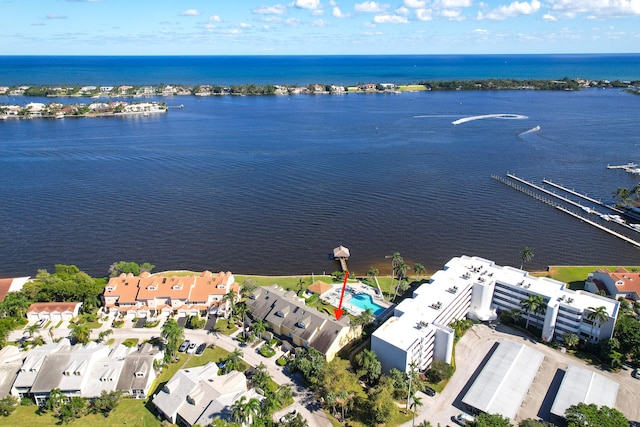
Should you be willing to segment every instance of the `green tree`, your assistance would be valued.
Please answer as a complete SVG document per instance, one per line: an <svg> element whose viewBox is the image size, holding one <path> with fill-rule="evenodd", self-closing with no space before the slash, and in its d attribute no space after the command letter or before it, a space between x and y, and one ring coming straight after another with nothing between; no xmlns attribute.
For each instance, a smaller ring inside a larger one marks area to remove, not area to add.
<svg viewBox="0 0 640 427"><path fill-rule="evenodd" d="M254 386L264 391L266 391L271 378L265 365L261 362L258 366L256 366L255 372L252 379Z"/></svg>
<svg viewBox="0 0 640 427"><path fill-rule="evenodd" d="M28 337L33 337L35 333L39 330L40 330L40 325L39 325L36 323L29 326L25 329L24 333L26 333L30 336Z"/></svg>
<svg viewBox="0 0 640 427"><path fill-rule="evenodd" d="M424 275L427 273L426 269L423 264L419 263L416 263L413 268L414 273L418 276L418 280L419 279Z"/></svg>
<svg viewBox="0 0 640 427"><path fill-rule="evenodd" d="M388 425L397 417L399 410L393 398L394 387L393 380L385 376L383 376L376 387L372 388L369 392L367 401L368 405L369 413L374 424L381 424Z"/></svg>
<svg viewBox="0 0 640 427"><path fill-rule="evenodd" d="M398 281L396 285L396 286L393 299L394 299L394 301L398 294L398 291L405 276L408 269L408 265L400 258L400 262L396 264L395 268L396 274Z"/></svg>
<svg viewBox="0 0 640 427"><path fill-rule="evenodd" d="M629 189L621 187L619 187L614 194L614 199L619 201L620 205L625 205L631 198L631 193Z"/></svg>
<svg viewBox="0 0 640 427"><path fill-rule="evenodd" d="M412 412L412 426L415 426L415 419L418 406L419 407L423 406L423 399L419 397L415 396L411 397L410 409Z"/></svg>
<svg viewBox="0 0 640 427"><path fill-rule="evenodd" d="M425 373L426 379L432 383L438 383L443 380L448 379L453 375L454 371L453 367L449 364L443 361L434 360L427 371Z"/></svg>
<svg viewBox="0 0 640 427"><path fill-rule="evenodd" d="M18 405L18 398L11 395L8 395L0 399L0 415L7 417L14 412Z"/></svg>
<svg viewBox="0 0 640 427"><path fill-rule="evenodd" d="M58 416L62 424L66 424L87 414L88 403L86 399L78 396L73 396L61 407Z"/></svg>
<svg viewBox="0 0 640 427"><path fill-rule="evenodd" d="M184 331L173 318L169 318L162 327L161 335L165 342L164 362L171 362L175 357L180 344L184 341Z"/></svg>
<svg viewBox="0 0 640 427"><path fill-rule="evenodd" d="M94 413L101 413L104 417L108 417L111 413L118 405L122 399L122 391L114 391L108 392L103 390L100 396L94 399L91 403L91 411Z"/></svg>
<svg viewBox="0 0 640 427"><path fill-rule="evenodd" d="M295 369L301 372L307 383L313 386L317 385L321 381L321 376L325 368L326 360L324 356L312 347L307 347L298 352L293 362L293 365Z"/></svg>
<svg viewBox="0 0 640 427"><path fill-rule="evenodd" d="M133 262L120 261L112 264L109 269L109 277L117 277L122 274L127 274L131 273L135 276L139 276L141 272L145 271L150 272L154 267L154 265L147 263L140 264Z"/></svg>
<svg viewBox="0 0 640 427"><path fill-rule="evenodd" d="M229 304L230 314L232 317L235 312L235 308L236 296L234 289L230 289L228 293L227 293L223 296L222 301Z"/></svg>
<svg viewBox="0 0 640 427"><path fill-rule="evenodd" d="M245 424L250 425L252 424L252 420L259 415L260 411L260 401L255 398L251 398L247 400L246 396L242 396L231 405L231 416L234 421Z"/></svg>
<svg viewBox="0 0 640 427"><path fill-rule="evenodd" d="M614 337L617 338L620 344L620 351L624 354L631 354L635 352L640 352L640 321L630 316L619 316L616 322L614 333Z"/></svg>
<svg viewBox="0 0 640 427"><path fill-rule="evenodd" d="M261 320L257 320L252 326L253 330L257 336L261 339L262 338L262 334L266 331L267 327L267 323L266 323Z"/></svg>
<svg viewBox="0 0 640 427"><path fill-rule="evenodd" d="M476 417L475 421L471 422L470 425L474 427L513 427L513 425L509 419L498 414L490 414L482 413Z"/></svg>
<svg viewBox="0 0 640 427"><path fill-rule="evenodd" d="M379 275L379 269L373 267L368 270L367 275L368 278L373 279Z"/></svg>
<svg viewBox="0 0 640 427"><path fill-rule="evenodd" d="M102 331L98 334L98 338L97 340L98 342L102 342L109 336L113 334L113 330L111 329L107 329L103 331Z"/></svg>
<svg viewBox="0 0 640 427"><path fill-rule="evenodd" d="M572 349L576 347L579 343L579 339L578 335L575 334L570 332L566 332L568 333L563 334L562 338L563 342L567 348Z"/></svg>
<svg viewBox="0 0 640 427"><path fill-rule="evenodd" d="M354 360L356 367L356 372L359 377L364 377L369 384L373 384L378 380L382 373L381 364L377 357L376 353L371 350L365 349L356 354Z"/></svg>
<svg viewBox="0 0 640 427"><path fill-rule="evenodd" d="M90 340L90 336L91 332L89 328L85 325L80 325L76 324L72 326L71 331L69 336L78 343L83 344L87 344Z"/></svg>
<svg viewBox="0 0 640 427"><path fill-rule="evenodd" d="M225 374L230 372L234 370L239 370L241 358L243 357L243 353L240 349L236 348L227 356L225 360L224 371Z"/></svg>
<svg viewBox="0 0 640 427"><path fill-rule="evenodd" d="M63 405L65 400L65 396L64 396L59 388L51 389L49 396L44 405L43 408L46 411L52 411L55 416L58 416Z"/></svg>
<svg viewBox="0 0 640 427"><path fill-rule="evenodd" d="M522 270L524 266L524 264L529 262L533 259L534 255L534 254L533 250L526 246L521 250L520 257L521 255L521 265L520 269Z"/></svg>
<svg viewBox="0 0 640 427"><path fill-rule="evenodd" d="M594 404L579 403L579 404L570 406L566 411L565 416L567 427L628 427L629 422L621 412L615 409L605 406L599 407Z"/></svg>
<svg viewBox="0 0 640 427"><path fill-rule="evenodd" d="M256 280L249 278L248 278L243 281L241 288L241 294L243 298L247 298L254 290L258 288L258 284Z"/></svg>
<svg viewBox="0 0 640 427"><path fill-rule="evenodd" d="M526 419L519 422L518 427L554 427L554 425L550 423L540 420L530 419Z"/></svg>
<svg viewBox="0 0 640 427"><path fill-rule="evenodd" d="M607 310L605 306L601 306L596 308L592 307L588 307L586 314L587 319L591 322L590 337L590 341L593 340L593 331L596 324L598 328L609 318Z"/></svg>
<svg viewBox="0 0 640 427"><path fill-rule="evenodd" d="M530 294L527 299L522 300L520 303L521 306L527 314L527 320L525 328L528 329L530 320L530 313L537 312L544 303L543 296Z"/></svg>

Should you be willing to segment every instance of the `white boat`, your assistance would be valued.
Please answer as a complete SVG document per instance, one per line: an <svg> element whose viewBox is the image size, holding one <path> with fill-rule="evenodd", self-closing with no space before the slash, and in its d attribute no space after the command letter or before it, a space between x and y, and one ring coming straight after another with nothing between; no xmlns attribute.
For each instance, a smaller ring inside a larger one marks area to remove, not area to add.
<svg viewBox="0 0 640 427"><path fill-rule="evenodd" d="M580 206L582 210L590 214L595 213L597 213L598 212L594 209L586 206L582 206L582 205Z"/></svg>
<svg viewBox="0 0 640 427"><path fill-rule="evenodd" d="M629 224L629 226L633 229L638 232L640 232L640 224Z"/></svg>

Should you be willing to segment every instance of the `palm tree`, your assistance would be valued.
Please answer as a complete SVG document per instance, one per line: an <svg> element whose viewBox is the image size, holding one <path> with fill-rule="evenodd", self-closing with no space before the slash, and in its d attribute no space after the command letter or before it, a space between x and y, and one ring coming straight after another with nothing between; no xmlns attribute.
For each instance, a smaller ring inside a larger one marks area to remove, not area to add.
<svg viewBox="0 0 640 427"><path fill-rule="evenodd" d="M622 205L627 204L625 203L629 201L631 194L630 190L626 188L622 187L618 188L614 194L614 199L618 199Z"/></svg>
<svg viewBox="0 0 640 427"><path fill-rule="evenodd" d="M525 246L522 250L520 254L521 256L521 261L522 261L520 269L522 270L524 266L525 263L530 262L533 258L534 256L534 252L529 247Z"/></svg>
<svg viewBox="0 0 640 427"><path fill-rule="evenodd" d="M543 296L530 294L527 299L521 300L520 304L527 314L527 320L525 328L528 329L529 324L530 320L530 314L538 311L540 306L542 305L544 301L542 297Z"/></svg>
<svg viewBox="0 0 640 427"><path fill-rule="evenodd" d="M376 353L372 350L364 349L364 350L355 355L355 361L359 368L360 368L357 373L359 377L365 376L367 380L370 384L377 380L381 374L381 363L378 361Z"/></svg>
<svg viewBox="0 0 640 427"><path fill-rule="evenodd" d="M29 333L29 337L33 337L36 331L37 332L40 328L40 327L37 323L29 326L25 329L25 333Z"/></svg>
<svg viewBox="0 0 640 427"><path fill-rule="evenodd" d="M379 269L373 267L369 269L367 273L367 277L371 279L375 278L378 274L379 276Z"/></svg>
<svg viewBox="0 0 640 427"><path fill-rule="evenodd" d="M589 338L591 342L593 339L593 333L594 327L597 323L599 328L603 322L605 322L609 317L607 310L605 306L601 306L596 308L592 307L587 308L588 312L586 314L587 319L591 321L591 328Z"/></svg>
<svg viewBox="0 0 640 427"><path fill-rule="evenodd" d="M236 312L237 315L241 318L243 331L243 338L246 338L245 317L248 312L249 312L249 308L246 304L242 303L238 303L235 308Z"/></svg>
<svg viewBox="0 0 640 427"><path fill-rule="evenodd" d="M419 407L423 406L422 398L414 395L412 398L412 402L411 403L410 408L413 412L413 417L412 426L415 426L415 418L417 410L417 407Z"/></svg>
<svg viewBox="0 0 640 427"><path fill-rule="evenodd" d="M234 290L230 288L229 292L224 295L222 299L222 302L228 302L229 304L231 315L233 315L235 311L235 307L236 295ZM226 314L226 309L225 312Z"/></svg>
<svg viewBox="0 0 640 427"><path fill-rule="evenodd" d="M267 324L261 320L257 320L253 325L253 330L257 336L261 339L262 338L262 334L266 331L267 327Z"/></svg>
<svg viewBox="0 0 640 427"><path fill-rule="evenodd" d="M568 332L568 333L563 334L562 337L563 342L567 347L571 349L576 347L577 346L579 342L579 338L576 334Z"/></svg>
<svg viewBox="0 0 640 427"><path fill-rule="evenodd" d="M90 341L90 335L91 331L89 329L86 325L74 325L71 330L70 337L74 339L77 343L86 344Z"/></svg>
<svg viewBox="0 0 640 427"><path fill-rule="evenodd" d="M260 403L258 399L254 398L247 400L246 396L242 396L242 397L234 402L231 406L231 416L234 421L240 423L244 425L250 425L254 417L260 413Z"/></svg>
<svg viewBox="0 0 640 427"><path fill-rule="evenodd" d="M275 392L274 391L274 396L279 405L281 406L288 401L292 399L293 395L292 384L290 383L285 383L277 388Z"/></svg>
<svg viewBox="0 0 640 427"><path fill-rule="evenodd" d="M173 360L181 343L184 339L184 330L177 323L174 318L169 318L162 327L161 336L165 339L166 343L164 360L167 362Z"/></svg>
<svg viewBox="0 0 640 427"><path fill-rule="evenodd" d="M398 279L394 295L394 301L397 296L398 292L398 289L402 280L405 276L408 269L408 265L402 261L396 266L397 277Z"/></svg>
<svg viewBox="0 0 640 427"><path fill-rule="evenodd" d="M423 264L419 263L416 263L413 268L414 273L418 276L419 279L424 275L426 274L426 269Z"/></svg>
<svg viewBox="0 0 640 427"><path fill-rule="evenodd" d="M392 277L396 277L396 270L398 266L404 263L404 261L399 252L393 252L395 253L391 256L392 262L391 260L392 266Z"/></svg>

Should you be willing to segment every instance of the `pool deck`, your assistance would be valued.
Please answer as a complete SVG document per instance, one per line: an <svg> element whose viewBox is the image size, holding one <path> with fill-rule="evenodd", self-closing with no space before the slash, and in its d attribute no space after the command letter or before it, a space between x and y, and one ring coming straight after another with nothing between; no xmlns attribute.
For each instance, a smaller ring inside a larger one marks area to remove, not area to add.
<svg viewBox="0 0 640 427"><path fill-rule="evenodd" d="M378 290L361 282L355 283L347 283L343 300L342 308L344 309L353 315L360 315L364 310L354 304L351 304L350 301L354 295L365 294L370 296L375 304L385 309L391 306L391 303L384 301L379 294ZM343 284L339 283L331 283L332 289L327 291L320 295L320 299L329 304L335 307L338 307Z"/></svg>

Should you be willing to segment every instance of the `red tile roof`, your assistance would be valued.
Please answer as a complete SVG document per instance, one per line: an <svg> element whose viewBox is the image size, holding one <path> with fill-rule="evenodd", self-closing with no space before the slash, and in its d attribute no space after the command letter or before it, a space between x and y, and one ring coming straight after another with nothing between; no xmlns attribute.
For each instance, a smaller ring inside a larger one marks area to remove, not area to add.
<svg viewBox="0 0 640 427"><path fill-rule="evenodd" d="M5 298L8 293L13 280L12 278L7 278L9 279L0 279L0 302L2 302Z"/></svg>
<svg viewBox="0 0 640 427"><path fill-rule="evenodd" d="M74 312L77 306L83 303L79 302L40 302L31 304L28 310L28 313L32 312L36 313L49 312L47 313L58 312L60 313L65 312Z"/></svg>

